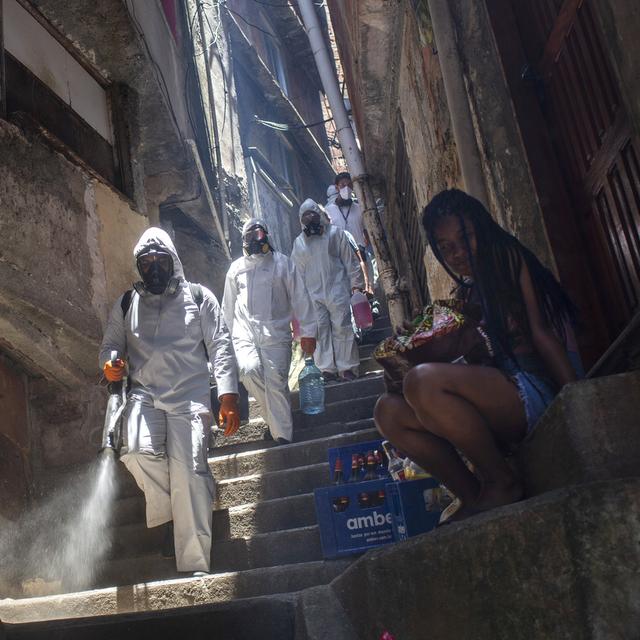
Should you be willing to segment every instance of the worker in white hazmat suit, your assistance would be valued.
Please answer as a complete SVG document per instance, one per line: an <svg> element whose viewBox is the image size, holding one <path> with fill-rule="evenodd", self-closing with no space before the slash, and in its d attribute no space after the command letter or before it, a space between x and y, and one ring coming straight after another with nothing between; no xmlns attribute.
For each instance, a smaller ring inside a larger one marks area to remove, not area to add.
<svg viewBox="0 0 640 640"><path fill-rule="evenodd" d="M293 427L288 385L292 343L291 326L292 315L296 317L300 325L302 350L307 354L312 355L316 345L317 323L313 305L303 282L290 258L273 250L269 243L267 226L262 220L252 219L244 224L242 232L244 256L233 262L227 273L222 307L225 320L231 334L241 380L251 395L257 400L272 437L281 445L293 441Z"/></svg>
<svg viewBox="0 0 640 640"><path fill-rule="evenodd" d="M214 294L206 288L185 282L181 261L169 236L163 229L151 228L144 232L134 250L136 264L142 280L116 302L111 313L101 346L99 359L106 378L110 381L122 380L126 362L130 384L126 412L126 424L121 459L145 494L147 527L155 527L172 521L177 569L182 572L208 573L210 566L212 504L214 484L207 460L207 442L212 423L207 359L212 364L221 402L219 420L226 423L225 435L235 434L239 426L237 374L230 337ZM117 351L121 358L111 362L111 351Z"/></svg>
<svg viewBox="0 0 640 640"><path fill-rule="evenodd" d="M318 322L318 341L315 362L328 380L336 375L345 380L351 380L358 376L359 356L351 324L350 298L353 291L364 289L364 279L356 256L343 230L327 222L319 205L311 199L306 199L298 210L303 231L295 240L291 257L301 276L314 303Z"/></svg>

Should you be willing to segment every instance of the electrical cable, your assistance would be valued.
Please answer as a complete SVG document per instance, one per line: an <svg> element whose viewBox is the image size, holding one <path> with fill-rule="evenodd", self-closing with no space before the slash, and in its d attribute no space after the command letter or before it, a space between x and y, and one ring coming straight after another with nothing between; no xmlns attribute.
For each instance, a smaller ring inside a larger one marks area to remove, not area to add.
<svg viewBox="0 0 640 640"><path fill-rule="evenodd" d="M244 22L248 25L275 39L280 40L279 36L276 35L250 22L240 14L232 9L227 5L225 4L226 10L240 18Z"/></svg>
<svg viewBox="0 0 640 640"><path fill-rule="evenodd" d="M280 131L288 131L298 129L306 129L324 124L333 121L333 117L328 118L324 120L309 124L295 125L290 125L283 123L278 123L261 119L256 115L254 115L254 119L257 123L270 128Z"/></svg>

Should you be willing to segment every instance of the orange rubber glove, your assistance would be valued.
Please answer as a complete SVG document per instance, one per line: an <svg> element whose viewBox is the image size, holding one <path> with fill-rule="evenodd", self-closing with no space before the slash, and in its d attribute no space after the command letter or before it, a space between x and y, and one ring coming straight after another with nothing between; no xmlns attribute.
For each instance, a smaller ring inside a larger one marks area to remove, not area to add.
<svg viewBox="0 0 640 640"><path fill-rule="evenodd" d="M221 428L226 421L226 426L224 432L224 436L230 436L236 433L240 426L240 420L238 398L238 394L223 394L220 398L221 404L218 419Z"/></svg>
<svg viewBox="0 0 640 640"><path fill-rule="evenodd" d="M301 337L300 342L301 348L303 352L307 355L312 355L316 348L316 338L308 337Z"/></svg>
<svg viewBox="0 0 640 640"><path fill-rule="evenodd" d="M108 382L116 382L121 381L124 375L125 369L125 362L119 358L114 361L110 360L104 363L103 370L104 375Z"/></svg>

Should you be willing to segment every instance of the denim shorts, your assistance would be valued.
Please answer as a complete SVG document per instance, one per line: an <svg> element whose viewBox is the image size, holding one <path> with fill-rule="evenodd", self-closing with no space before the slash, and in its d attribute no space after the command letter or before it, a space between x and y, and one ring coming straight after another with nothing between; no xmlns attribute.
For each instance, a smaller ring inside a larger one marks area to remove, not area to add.
<svg viewBox="0 0 640 640"><path fill-rule="evenodd" d="M556 391L548 380L531 373L523 371L512 372L507 374L517 386L519 395L522 401L524 406L527 424L527 433L531 432L540 418L556 395Z"/></svg>
<svg viewBox="0 0 640 640"><path fill-rule="evenodd" d="M546 376L524 370L510 361L503 361L499 367L517 386L519 395L524 405L527 424L527 433L531 432L542 415L557 393L556 386ZM579 380L584 376L584 372L580 358L576 352L568 351L567 356ZM522 359L534 365L534 370L540 371L540 363L526 356Z"/></svg>

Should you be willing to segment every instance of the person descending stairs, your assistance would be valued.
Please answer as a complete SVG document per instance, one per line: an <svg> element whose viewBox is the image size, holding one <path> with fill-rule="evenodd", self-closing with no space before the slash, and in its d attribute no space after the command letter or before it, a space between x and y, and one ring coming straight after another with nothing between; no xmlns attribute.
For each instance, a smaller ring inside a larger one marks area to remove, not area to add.
<svg viewBox="0 0 640 640"><path fill-rule="evenodd" d="M216 603L217 611L226 603L263 596L281 600L291 593L330 582L355 559L323 560L314 504L313 489L332 484L327 461L327 449L378 438L372 418L374 404L384 389L381 372L371 355L376 344L390 333L389 317L380 317L370 332L366 345L360 346L360 378L354 381L330 383L326 388L326 406L323 414L305 415L300 411L298 392L292 394L295 443L282 446L263 438L267 428L254 402L250 402L250 419L235 436L220 439L208 460L217 485L214 510L211 575L200 578L185 578L175 571L175 562L167 551L163 527L147 529L144 522L144 500L139 490L124 472L119 479L121 488L112 523L112 549L90 591L66 594L63 598L46 596L27 598L0 601L0 618L10 623L169 609L191 605Z"/></svg>

